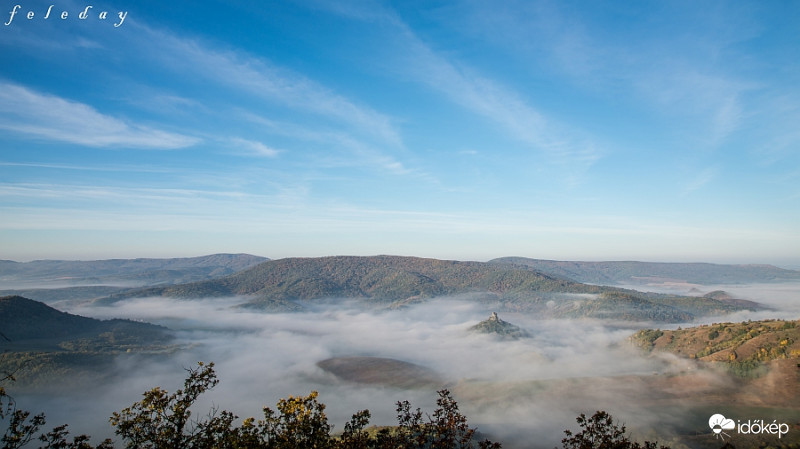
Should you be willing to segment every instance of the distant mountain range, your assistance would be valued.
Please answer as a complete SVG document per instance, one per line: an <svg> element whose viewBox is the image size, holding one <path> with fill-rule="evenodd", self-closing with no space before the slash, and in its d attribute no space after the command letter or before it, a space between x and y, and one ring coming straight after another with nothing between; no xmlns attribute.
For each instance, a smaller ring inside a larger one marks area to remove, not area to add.
<svg viewBox="0 0 800 449"><path fill-rule="evenodd" d="M0 260L0 295L19 295L49 303L63 301L89 299L105 296L134 287L175 284L211 279L234 273L268 260L267 258L245 254L216 254L207 256L188 258L148 259L118 259L87 261L41 260L23 263L5 260Z"/></svg>
<svg viewBox="0 0 800 449"><path fill-rule="evenodd" d="M108 303L135 297L158 296L192 299L206 297L245 296L249 298L248 306L273 311L302 311L311 301L340 298L357 299L374 306L393 308L436 297L455 296L481 302L498 310L514 310L554 317L591 317L672 322L688 321L697 316L727 313L744 307L713 299L644 293L617 288L585 284L543 273L526 266L497 263L466 262L399 256L338 256L317 258L291 258L267 261L232 275L206 281L131 290L103 298L99 302Z"/></svg>
<svg viewBox="0 0 800 449"><path fill-rule="evenodd" d="M543 260L519 257L504 257L489 261L488 263L525 266L556 277L587 283L605 285L632 284L645 285L643 284L684 283L705 285L722 284L737 284L794 281L800 281L800 271L788 270L769 265L732 265L701 263L661 263L626 261L608 262L590 262Z"/></svg>
<svg viewBox="0 0 800 449"><path fill-rule="evenodd" d="M370 258L337 257L310 259L289 258L277 264L262 267L250 274L218 284L184 286L174 289L155 289L153 294L184 297L213 294L214 289L223 295L260 295L262 307L289 310L300 310L295 300L328 297L366 298L383 301L413 300L425 297L473 292L502 292L505 297L512 293L501 283L496 286L489 285L502 269L489 269L477 262L434 261L434 259L406 258L417 261L411 265L378 263L364 279L338 282L349 276L328 275L314 272L313 260L326 261L320 265L343 264L341 269L324 268L330 273L346 273L353 268L352 275L357 277L360 268L351 267L355 260L392 260L390 256L375 256ZM52 304L112 297L129 297L128 292L141 293L141 288L200 283L227 277L271 260L247 254L215 254L201 257L161 259L117 259L90 261L41 260L24 263L0 260L0 295L19 295ZM768 265L725 265L697 263L596 262L554 261L505 256L487 263L536 272L539 276L527 274L529 285L512 287L511 291L556 291L576 293L598 293L575 284L660 286L681 285L684 293L700 296L702 292L691 289L691 284L705 285L791 281L800 281L800 271L787 270ZM259 270L268 276L259 287ZM277 280L282 269L289 278ZM424 274L431 270L438 272L432 277ZM196 293L189 293L190 288L198 289ZM454 273L464 270L463 276Z"/></svg>
<svg viewBox="0 0 800 449"><path fill-rule="evenodd" d="M139 285L153 285L157 283L183 283L230 274L268 260L267 258L245 254L215 254L206 256L187 258L164 258L115 259L88 261L53 260L39 260L28 262L17 262L6 260L0 260L0 286L18 282L40 285L54 284L63 285L112 285L120 283L126 284L135 283Z"/></svg>
<svg viewBox="0 0 800 449"><path fill-rule="evenodd" d="M465 296L495 309L521 311L553 317L590 317L671 322L688 321L695 317L758 307L755 303L740 301L724 296L682 296L641 292L612 287L607 285L698 284L771 282L800 280L800 272L764 265L724 265L689 263L589 262L552 261L514 257L495 259L489 262L468 262L396 256L293 258L275 260L244 254L217 254L194 258L160 259L119 259L95 261L36 261L24 263L0 260L0 295L20 295L49 303L92 300L107 303L134 297L157 296L184 298L243 296L249 299L248 306L273 311L301 311L313 300L358 299L372 306L398 307L440 296Z"/></svg>

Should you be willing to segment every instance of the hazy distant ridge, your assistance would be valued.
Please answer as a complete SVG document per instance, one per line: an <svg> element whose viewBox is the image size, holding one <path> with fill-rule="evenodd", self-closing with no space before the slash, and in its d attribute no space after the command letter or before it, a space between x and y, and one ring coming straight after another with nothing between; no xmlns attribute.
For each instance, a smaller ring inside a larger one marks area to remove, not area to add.
<svg viewBox="0 0 800 449"><path fill-rule="evenodd" d="M779 282L800 280L800 271L788 270L769 265L733 265L702 263L662 263L627 261L590 262L545 260L520 257L504 257L488 261L494 264L511 264L525 266L550 275L582 282L605 285L626 284L642 284L650 282L676 281L707 285L711 284Z"/></svg>
<svg viewBox="0 0 800 449"><path fill-rule="evenodd" d="M150 285L162 283L182 283L212 278L231 274L270 259L246 254L214 254L205 256L186 258L163 258L116 259L85 261L53 260L39 260L28 262L19 262L0 260L0 288L6 285L24 282L31 286L112 284L119 283L137 283L141 285Z"/></svg>

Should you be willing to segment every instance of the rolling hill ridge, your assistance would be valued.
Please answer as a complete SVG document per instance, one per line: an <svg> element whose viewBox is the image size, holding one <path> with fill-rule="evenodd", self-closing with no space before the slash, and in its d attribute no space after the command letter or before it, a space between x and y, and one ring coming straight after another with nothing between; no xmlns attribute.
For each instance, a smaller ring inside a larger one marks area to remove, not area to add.
<svg viewBox="0 0 800 449"><path fill-rule="evenodd" d="M644 293L616 288L584 284L542 273L528 267L478 262L468 262L397 256L336 256L316 258L291 258L268 261L232 275L213 280L135 290L103 298L100 302L108 303L134 297L157 296L187 298L245 296L249 298L248 306L274 311L301 311L309 301L336 298L358 299L373 306L397 307L432 298L446 296L461 296L503 310L514 310L559 317L592 317L673 322L687 321L696 316L714 313L725 313L743 308L710 298L695 298Z"/></svg>

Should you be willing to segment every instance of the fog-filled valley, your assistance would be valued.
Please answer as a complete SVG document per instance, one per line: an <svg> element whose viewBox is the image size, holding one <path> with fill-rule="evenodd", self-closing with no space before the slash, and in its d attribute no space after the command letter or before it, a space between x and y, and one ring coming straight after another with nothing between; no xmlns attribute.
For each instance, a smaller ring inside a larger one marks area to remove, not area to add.
<svg viewBox="0 0 800 449"><path fill-rule="evenodd" d="M448 388L473 426L505 447L558 447L566 429L575 429L575 416L605 410L625 424L634 436L680 447L716 447L706 421L711 413L758 410L758 418L791 420L796 435L800 412L796 407L797 378L767 374L751 380L729 375L722 367L664 351L646 352L630 338L641 329L678 329L725 322L772 319L797 320L800 314L800 283L780 283L674 286L650 286L652 290L684 295L693 290L698 300L706 293L721 289L737 300L757 301L764 307L735 310L721 316L707 315L686 323L594 318L554 318L528 311L498 310L475 293L424 297L393 307L359 298L331 297L297 301L304 307L301 312L273 312L248 306L250 296L186 297L130 296L114 301L79 300L53 303L64 312L102 320L125 319L162 326L171 338L147 349L114 352L110 363L65 371L54 378L20 366L17 383L8 386L21 408L46 412L49 424L69 423L72 433L88 433L96 439L114 438L108 416L140 399L143 392L158 385L172 392L181 386L187 369L199 361L214 362L220 383L194 406L196 416L215 408L232 411L242 418L261 415L261 407L274 405L279 399L318 391L331 423L339 430L356 410L370 409L373 425L395 425L395 402L406 400L428 412L434 409L437 389ZM469 331L496 311L500 320L521 328L527 336L520 338ZM574 302L598 300L597 295L573 293Z"/></svg>

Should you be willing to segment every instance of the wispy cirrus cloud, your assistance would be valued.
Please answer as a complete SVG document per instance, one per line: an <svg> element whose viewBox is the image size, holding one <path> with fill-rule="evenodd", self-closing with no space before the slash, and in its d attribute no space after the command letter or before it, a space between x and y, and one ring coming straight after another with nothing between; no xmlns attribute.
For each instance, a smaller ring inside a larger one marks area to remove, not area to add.
<svg viewBox="0 0 800 449"><path fill-rule="evenodd" d="M728 138L741 127L745 114L742 98L751 90L756 88L755 84L735 80L729 75L702 70L696 67L673 68L656 71L642 70L632 67L628 73L632 74L631 83L636 89L638 95L655 105L662 111L672 115L680 114L694 119L685 126L694 130L691 135L700 144L708 148L714 149L725 143Z"/></svg>
<svg viewBox="0 0 800 449"><path fill-rule="evenodd" d="M0 82L0 129L39 139L63 142L99 148L113 147L155 149L174 149L186 147L199 143L200 139L189 136L157 129L148 126L126 121L101 113L91 106L52 95L41 93L23 86L6 82Z"/></svg>
<svg viewBox="0 0 800 449"><path fill-rule="evenodd" d="M236 137L228 140L234 148L243 149L246 153L258 156L275 157L279 154L279 150L269 147L261 142Z"/></svg>
<svg viewBox="0 0 800 449"><path fill-rule="evenodd" d="M301 74L286 68L277 66L264 59L240 51L219 49L199 40L177 36L170 33L141 26L143 31L160 44L156 52L148 45L146 53L162 62L164 67L170 67L179 71L210 79L219 84L271 102L275 102L293 110L316 115L345 125L362 135L369 136L394 147L402 147L402 139L393 126L389 117L367 106L348 98Z"/></svg>
<svg viewBox="0 0 800 449"><path fill-rule="evenodd" d="M760 159L759 163L763 166L775 165L781 163L788 169L794 169L799 155L797 149L800 144L800 128L796 127L800 120L800 91L790 91L784 90L768 96L762 100L764 107L773 113L769 116L759 117L757 138L757 142L750 150Z"/></svg>
<svg viewBox="0 0 800 449"><path fill-rule="evenodd" d="M396 57L401 72L445 96L454 103L489 120L513 138L546 155L551 161L581 169L589 168L601 156L601 152L595 143L582 131L552 119L530 103L524 94L486 76L451 57L444 56L429 45L395 12L370 2L366 13L360 9L346 8L339 4L334 6L318 5L336 14L353 19L390 25L397 43L395 48L400 54Z"/></svg>
<svg viewBox="0 0 800 449"><path fill-rule="evenodd" d="M605 22L598 21L596 16L568 2L543 2L534 4L511 1L500 7L472 3L463 9L460 28L497 44L513 58L520 60L532 70L547 70L559 74L575 87L605 95L620 96L653 113L680 118L684 135L711 150L721 145L742 126L745 108L743 97L762 86L743 75L744 59L754 63L758 58L742 53L736 45L759 34L751 18L751 5L739 4L731 8L711 5L707 8L681 4L669 4L659 8L632 8L625 13L638 18L636 22L609 34Z"/></svg>
<svg viewBox="0 0 800 449"><path fill-rule="evenodd" d="M427 176L403 159L408 153L399 130L393 125L393 118L373 108L356 98L351 98L304 74L274 63L267 58L236 48L230 48L204 38L178 35L168 31L136 24L137 29L149 38L130 42L131 53L140 57L145 65L157 64L159 71L171 71L182 77L190 77L212 86L213 90L192 91L190 87L184 90L182 86L160 87L146 86L145 91L158 92L159 96L186 100L180 105L199 110L202 116L215 116L215 123L232 119L224 110L243 117L250 123L258 123L259 129L248 128L248 123L236 123L240 130L234 137L212 128L197 131L209 142L215 141L248 155L274 158L286 152L297 158L308 158L312 168L361 167L382 173L404 176L409 175ZM274 147L265 139L266 135L281 136L279 148ZM143 43L151 41L159 41L157 49ZM231 100L238 96L246 101ZM179 92L167 95L172 90Z"/></svg>
<svg viewBox="0 0 800 449"><path fill-rule="evenodd" d="M721 224L711 227L694 223L670 224L628 216L602 217L561 217L522 211L510 212L505 210L490 214L480 211L463 211L453 213L374 208L314 201L302 187L281 189L269 194L255 194L234 190L220 191L180 188L146 188L91 185L35 184L0 184L0 195L16 205L3 206L4 220L0 221L0 231L61 229L123 231L147 229L152 231L211 232L230 228L278 239L297 232L298 226L314 234L309 240L324 246L327 232L340 232L344 241L358 241L366 233L415 234L420 240L391 243L389 249L397 251L413 247L421 249L426 245L438 245L440 240L471 238L486 233L507 238L491 238L497 245L490 253L499 254L516 249L559 252L565 250L580 253L588 245L598 245L610 251L628 252L642 258L641 246L644 242L657 240L659 249L684 258L691 257L686 248L700 253L715 242L731 243L745 240L751 245L764 244L774 248L797 248L798 238L793 229L765 229ZM379 243L369 251L388 250L384 243ZM556 240L566 237L571 241L565 246ZM107 208L97 208L100 203L114 206ZM496 220L498 214L504 214L504 220Z"/></svg>
<svg viewBox="0 0 800 449"><path fill-rule="evenodd" d="M81 165L75 164L53 163L5 162L0 160L0 167L18 167L23 168L46 169L60 170L83 171L116 172L162 173L169 173L173 170L164 167L133 165L94 165L87 164Z"/></svg>
<svg viewBox="0 0 800 449"><path fill-rule="evenodd" d="M351 134L335 130L323 129L312 129L307 126L294 123L273 120L247 111L240 111L241 116L248 121L261 125L271 133L300 141L326 145L332 149L341 149L348 157L339 157L328 154L321 156L315 156L315 165L320 166L364 166L373 167L382 172L397 175L413 175L436 183L432 176L419 170L411 169L396 157L383 151L377 146L364 141Z"/></svg>
<svg viewBox="0 0 800 449"><path fill-rule="evenodd" d="M719 169L716 165L705 169L696 174L693 178L688 181L684 187L683 195L685 195L700 189L714 180L718 175Z"/></svg>

